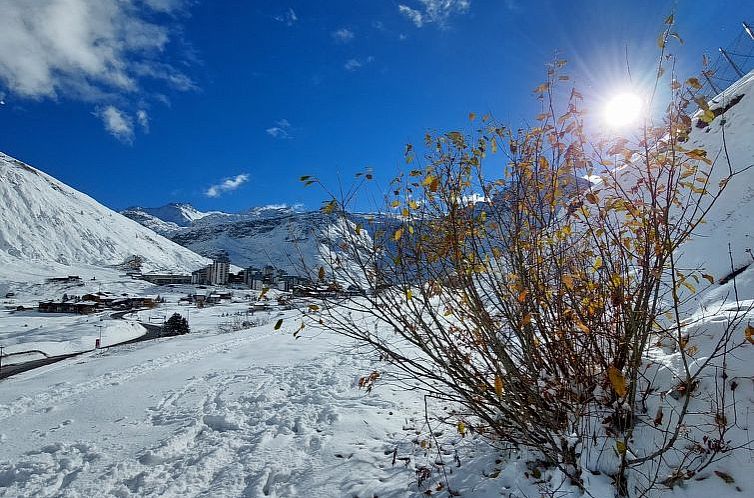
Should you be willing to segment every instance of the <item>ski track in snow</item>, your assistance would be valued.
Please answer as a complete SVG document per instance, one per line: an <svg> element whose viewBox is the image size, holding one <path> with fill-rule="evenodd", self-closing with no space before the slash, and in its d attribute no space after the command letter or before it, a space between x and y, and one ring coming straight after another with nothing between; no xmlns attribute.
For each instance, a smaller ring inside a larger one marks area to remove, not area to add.
<svg viewBox="0 0 754 498"><path fill-rule="evenodd" d="M353 387L353 377L342 373L344 361L328 352L320 352L309 362L213 371L192 377L184 385L161 393L156 402L147 409L140 424L146 433L156 426L169 427L167 436L132 455L120 458L88 441L56 442L28 452L14 462L0 462L0 497L176 496L211 497L235 497L340 496L347 488L350 497L364 490L359 479L344 473L342 466L358 452L362 452L348 464L366 464L385 481L398 471L387 465L375 465L374 456L387 454L385 438L372 434L350 443L349 452L337 452L343 444L331 441L343 410L392 408L394 403L375 397L366 397ZM0 408L0 420L34 411L43 411L64 401L68 404L77 402L93 389L105 389L136 377L187 362L250 342L249 336L242 337L188 351L165 355L70 386L58 384L34 397L23 396ZM254 342L269 338L272 333L255 336ZM323 467L340 467L334 476Z"/></svg>

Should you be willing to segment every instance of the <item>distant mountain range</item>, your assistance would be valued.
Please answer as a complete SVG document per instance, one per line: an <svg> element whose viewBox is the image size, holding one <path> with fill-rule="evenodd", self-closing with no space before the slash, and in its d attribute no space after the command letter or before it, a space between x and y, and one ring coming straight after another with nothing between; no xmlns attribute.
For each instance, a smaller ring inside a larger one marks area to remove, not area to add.
<svg viewBox="0 0 754 498"><path fill-rule="evenodd" d="M317 268L322 265L326 266L333 240L337 237L339 221L336 216L317 211L306 212L294 207L279 205L256 207L240 213L206 212L199 211L189 204L180 203L154 208L134 207L123 210L122 214L167 237L179 244L207 257L214 257L226 252L232 263L241 267L270 265L295 273L301 273L304 268ZM357 223L369 215L351 215Z"/></svg>

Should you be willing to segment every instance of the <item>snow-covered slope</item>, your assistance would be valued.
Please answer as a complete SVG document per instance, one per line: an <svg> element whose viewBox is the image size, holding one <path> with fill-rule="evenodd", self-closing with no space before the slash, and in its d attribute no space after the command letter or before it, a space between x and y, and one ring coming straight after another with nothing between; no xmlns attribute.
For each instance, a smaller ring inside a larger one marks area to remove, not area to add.
<svg viewBox="0 0 754 498"><path fill-rule="evenodd" d="M104 266L117 265L134 256L141 256L145 269L193 270L206 263L206 259L180 246L100 204L90 197L69 187L50 176L14 158L0 153L0 238L0 262L4 264L23 265L59 263L65 265L93 265Z"/></svg>
<svg viewBox="0 0 754 498"><path fill-rule="evenodd" d="M754 262L754 225L751 220L754 213L754 127L754 70L710 102L710 109L723 109L732 104L723 114L717 117L705 128L695 127L690 135L690 148L700 148L706 150L708 157L717 159L710 176L710 185L716 187L729 172L726 155L733 170L741 172L728 182L723 194L705 218L705 223L700 226L697 236L682 248L682 260L685 266L691 268L701 266L718 279L730 274L732 270L740 270ZM728 244L730 244L733 266L728 255Z"/></svg>

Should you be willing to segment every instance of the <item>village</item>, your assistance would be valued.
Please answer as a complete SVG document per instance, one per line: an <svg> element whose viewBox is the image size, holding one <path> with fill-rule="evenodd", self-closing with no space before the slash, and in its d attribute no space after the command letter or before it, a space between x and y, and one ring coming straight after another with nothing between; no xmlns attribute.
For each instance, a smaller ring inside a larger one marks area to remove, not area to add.
<svg viewBox="0 0 754 498"><path fill-rule="evenodd" d="M335 282L314 282L308 278L289 274L270 265L261 268L251 267L233 273L228 257L219 257L207 266L188 274L154 273L143 274L136 270L127 272L126 276L134 280L142 280L160 287L169 288L172 294L181 287L187 292L178 301L200 307L216 305L233 298L233 291L251 290L258 291L257 295L262 295L268 290L274 290L278 304L287 305L293 297L319 299L365 294L363 290L354 286L346 288ZM131 310L154 308L166 300L158 294L134 295L127 293L118 294L102 290L78 295L71 292L71 287L85 286L82 278L76 274L63 277L48 278L46 283L65 285L65 290L59 298L39 302L37 309L40 313L91 314L108 310L123 312ZM250 306L251 311L269 308L268 303L256 303Z"/></svg>

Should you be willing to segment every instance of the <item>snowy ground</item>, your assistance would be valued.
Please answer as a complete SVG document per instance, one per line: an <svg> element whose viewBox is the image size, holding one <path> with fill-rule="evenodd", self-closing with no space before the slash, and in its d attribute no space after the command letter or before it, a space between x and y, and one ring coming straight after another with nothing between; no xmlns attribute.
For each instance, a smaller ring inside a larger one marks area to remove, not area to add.
<svg viewBox="0 0 754 498"><path fill-rule="evenodd" d="M401 465L391 466L390 434L404 425L406 413L412 413L412 407L396 390L370 396L354 387L365 360L333 352L339 347L328 337L293 339L288 326L276 332L269 326L226 334L199 334L120 348L32 371L4 382L0 394L0 427L14 427L2 433L3 460L0 464L0 496L400 496L409 495L411 476Z"/></svg>

